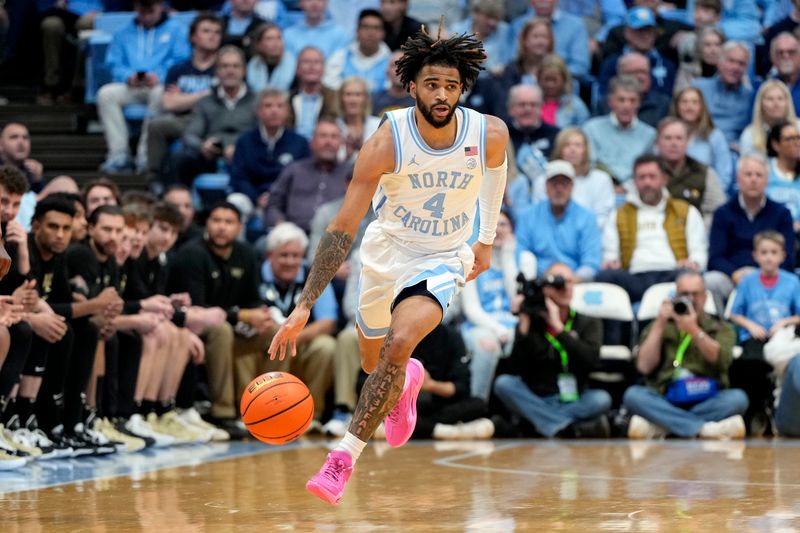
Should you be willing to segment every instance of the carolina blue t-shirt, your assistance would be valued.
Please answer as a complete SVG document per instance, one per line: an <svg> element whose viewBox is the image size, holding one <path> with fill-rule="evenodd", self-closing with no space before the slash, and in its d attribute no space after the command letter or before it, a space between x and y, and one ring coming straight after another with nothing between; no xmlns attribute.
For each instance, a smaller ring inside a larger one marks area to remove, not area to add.
<svg viewBox="0 0 800 533"><path fill-rule="evenodd" d="M772 326L781 319L800 314L800 281L794 274L779 269L778 280L774 287L768 288L763 285L760 280L760 271L756 270L744 277L738 286L731 314L744 316L768 330ZM750 338L750 334L745 328L740 328L739 338L742 342Z"/></svg>

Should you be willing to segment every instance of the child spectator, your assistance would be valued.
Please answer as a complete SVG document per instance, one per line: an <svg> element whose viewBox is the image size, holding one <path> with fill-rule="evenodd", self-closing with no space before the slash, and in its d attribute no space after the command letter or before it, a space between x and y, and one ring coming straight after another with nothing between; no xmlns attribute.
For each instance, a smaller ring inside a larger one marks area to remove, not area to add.
<svg viewBox="0 0 800 533"><path fill-rule="evenodd" d="M768 375L773 369L764 359L763 348L768 339L786 326L800 324L800 282L795 275L779 267L785 258L785 237L775 230L764 230L754 237L754 258L760 269L745 276L739 284L731 313L731 320L740 327L739 340L743 348L743 355L731 368L731 381L742 381L739 385L749 394L751 406L749 416L751 433L759 434L764 425L759 424L771 411L772 385Z"/></svg>

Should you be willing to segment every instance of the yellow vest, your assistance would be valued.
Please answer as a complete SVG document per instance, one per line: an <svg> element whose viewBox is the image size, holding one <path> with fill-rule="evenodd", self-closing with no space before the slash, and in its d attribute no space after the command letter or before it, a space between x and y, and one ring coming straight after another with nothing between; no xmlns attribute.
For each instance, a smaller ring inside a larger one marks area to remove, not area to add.
<svg viewBox="0 0 800 533"><path fill-rule="evenodd" d="M667 199L665 214L664 226L670 246L677 260L682 260L688 258L688 252L686 240L686 222L690 204L683 200L671 198ZM624 269L628 269L636 245L637 225L637 206L627 201L618 211L616 220L619 237L621 265Z"/></svg>

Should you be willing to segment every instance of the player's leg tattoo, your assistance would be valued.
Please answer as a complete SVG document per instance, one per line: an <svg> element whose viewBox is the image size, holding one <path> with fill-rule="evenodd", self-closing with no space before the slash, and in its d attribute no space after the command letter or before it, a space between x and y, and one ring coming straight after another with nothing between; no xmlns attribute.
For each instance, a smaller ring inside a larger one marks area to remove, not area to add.
<svg viewBox="0 0 800 533"><path fill-rule="evenodd" d="M391 348L393 341L393 332L391 328L387 333L376 369L367 379L360 396L349 430L353 434L362 441L367 441L399 399L402 393L405 379L405 367L391 363L386 357L386 352Z"/></svg>

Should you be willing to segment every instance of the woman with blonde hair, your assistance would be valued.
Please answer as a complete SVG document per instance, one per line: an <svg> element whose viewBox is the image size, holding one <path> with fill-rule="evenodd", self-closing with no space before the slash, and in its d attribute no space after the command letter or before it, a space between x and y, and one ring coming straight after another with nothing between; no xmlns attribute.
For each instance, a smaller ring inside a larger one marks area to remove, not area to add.
<svg viewBox="0 0 800 533"><path fill-rule="evenodd" d="M767 150L767 138L769 130L782 120L793 123L798 122L791 94L785 84L781 80L772 79L764 82L758 90L753 107L753 116L751 124L746 127L739 138L739 153L744 154L754 151L766 156Z"/></svg>
<svg viewBox="0 0 800 533"><path fill-rule="evenodd" d="M524 25L518 36L517 55L515 59L509 63L497 79L497 85L500 90L499 99L505 104L509 89L517 84L538 85L538 71L545 56L554 52L554 36L550 20L543 18L533 18Z"/></svg>
<svg viewBox="0 0 800 533"><path fill-rule="evenodd" d="M537 73L538 82L543 94L542 122L560 127L561 128L581 125L590 118L590 112L581 99L572 92L572 77L566 64L560 57L554 54L549 54L543 58Z"/></svg>
<svg viewBox="0 0 800 533"><path fill-rule="evenodd" d="M551 160L561 159L571 163L575 170L575 178L571 199L594 213L597 219L598 226L602 230L615 206L616 197L613 182L608 173L592 166L590 148L586 135L580 128L570 127L560 131L556 137L551 155ZM534 185L534 200L546 199L545 179L538 179Z"/></svg>
<svg viewBox="0 0 800 533"><path fill-rule="evenodd" d="M380 124L380 119L372 115L372 106L367 84L362 78L354 76L347 78L343 81L339 91L339 106L341 110L341 115L337 120L342 132L344 142L339 154L339 160L344 161L354 161L359 152L362 145L378 128Z"/></svg>
<svg viewBox="0 0 800 533"><path fill-rule="evenodd" d="M723 190L728 191L733 181L733 163L729 147L723 132L715 127L701 90L694 87L687 87L676 93L672 101L670 115L684 121L689 128L689 142L686 155L713 168L719 177Z"/></svg>

